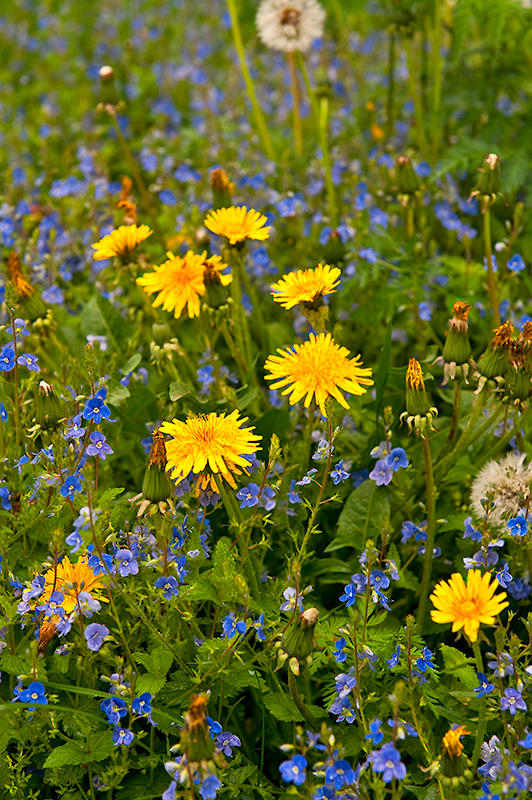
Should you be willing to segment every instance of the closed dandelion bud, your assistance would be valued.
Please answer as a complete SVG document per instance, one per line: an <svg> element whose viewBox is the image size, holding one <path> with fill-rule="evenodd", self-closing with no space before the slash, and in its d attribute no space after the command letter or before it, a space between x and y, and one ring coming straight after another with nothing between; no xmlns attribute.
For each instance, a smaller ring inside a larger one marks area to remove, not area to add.
<svg viewBox="0 0 532 800"><path fill-rule="evenodd" d="M224 169L222 168L216 168L211 171L210 176L210 181L213 199L213 208L217 209L232 206L232 197L234 190L234 184L230 182Z"/></svg>
<svg viewBox="0 0 532 800"><path fill-rule="evenodd" d="M413 195L420 189L421 183L412 163L408 156L399 156L396 161L396 178L397 190L400 195Z"/></svg>
<svg viewBox="0 0 532 800"><path fill-rule="evenodd" d="M465 772L469 764L468 760L463 754L463 745L461 742L461 738L469 733L464 726L454 726L443 736L440 766L441 776L452 780L453 785L458 785L461 778L465 777Z"/></svg>
<svg viewBox="0 0 532 800"><path fill-rule="evenodd" d="M158 345L162 345L169 341L172 337L172 332L170 326L165 322L158 322L152 324L152 337L154 342Z"/></svg>
<svg viewBox="0 0 532 800"><path fill-rule="evenodd" d="M318 621L319 611L315 608L310 608L295 616L285 633L281 642L281 646L284 651L299 661L307 659L312 654L314 647L314 629Z"/></svg>
<svg viewBox="0 0 532 800"><path fill-rule="evenodd" d="M156 430L152 436L152 444L142 486L142 494L146 500L156 503L166 500L172 495L173 489L173 485L166 471L167 458L164 437L160 431Z"/></svg>
<svg viewBox="0 0 532 800"><path fill-rule="evenodd" d="M406 419L409 431L413 428L423 436L427 429L433 428L432 422L434 418L438 413L436 408L432 407L426 392L424 383L422 369L417 359L411 358L407 369L406 378L406 411L401 414L401 420Z"/></svg>
<svg viewBox="0 0 532 800"><path fill-rule="evenodd" d="M99 70L100 85L101 91L100 101L105 106L116 106L118 103L118 97L114 81L115 75L113 68L109 65L104 65Z"/></svg>
<svg viewBox="0 0 532 800"><path fill-rule="evenodd" d="M491 203L495 201L496 197L500 190L500 160L497 154L491 153L485 156L482 165L479 169L479 175L476 187L471 194L474 196L479 196L487 202Z"/></svg>
<svg viewBox="0 0 532 800"><path fill-rule="evenodd" d="M508 368L508 351L512 340L513 326L509 321L495 329L495 334L490 343L487 349L480 358L478 362L478 370L482 376L488 379L492 379L503 376L506 372Z"/></svg>
<svg viewBox="0 0 532 800"><path fill-rule="evenodd" d="M43 429L52 429L56 427L63 414L61 403L52 385L49 384L43 380L39 382L36 404L35 422Z"/></svg>
<svg viewBox="0 0 532 800"><path fill-rule="evenodd" d="M207 698L203 695L196 695L192 697L188 711L185 714L185 726L181 734L181 745L187 757L188 763L196 763L208 761L212 758L214 751L214 741L210 736L208 723L206 714L207 708Z"/></svg>

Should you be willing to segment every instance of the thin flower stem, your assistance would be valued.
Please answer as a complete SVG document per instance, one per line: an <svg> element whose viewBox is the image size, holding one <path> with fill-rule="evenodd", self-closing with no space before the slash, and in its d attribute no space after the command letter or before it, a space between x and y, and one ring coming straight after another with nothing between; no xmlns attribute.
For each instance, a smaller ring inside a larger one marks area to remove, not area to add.
<svg viewBox="0 0 532 800"><path fill-rule="evenodd" d="M492 310L494 324L497 328L501 323L498 295L497 284L493 268L492 257L491 232L491 222L490 207L487 203L483 210L483 230L485 255L487 266L487 281L488 293Z"/></svg>
<svg viewBox="0 0 532 800"><path fill-rule="evenodd" d="M272 161L276 161L275 152L273 146L262 110L258 101L253 80L247 63L238 16L235 0L227 0L227 4L230 17L234 44L236 49L242 73L249 99L251 103L256 126L260 138L265 152L268 158Z"/></svg>
<svg viewBox="0 0 532 800"><path fill-rule="evenodd" d="M426 497L427 525L427 536L425 544L425 551L422 580L420 592L420 596L416 620L419 629L421 630L424 624L432 570L432 566L435 537L435 512L436 492L434 482L432 459L430 449L430 445L428 437L423 437L423 445L425 465Z"/></svg>
<svg viewBox="0 0 532 800"><path fill-rule="evenodd" d="M486 695L480 699L481 704L477 726L473 752L471 760L471 768L474 773L479 759L480 752L484 737L486 728L486 718L487 708ZM478 641L472 643L477 672L484 673L482 657Z"/></svg>
<svg viewBox="0 0 532 800"><path fill-rule="evenodd" d="M136 161L130 148L121 130L117 119L115 110L109 113L121 148L130 166L135 182L140 193L147 212L149 213L154 231L165 253L166 253L166 240L158 224L155 212L153 208L149 193L146 188Z"/></svg>
<svg viewBox="0 0 532 800"><path fill-rule="evenodd" d="M287 55L290 76L292 96L292 108L293 124L294 144L295 154L298 156L302 155L303 149L303 144L302 125L300 103L300 92L298 80L295 56L294 52L289 52Z"/></svg>
<svg viewBox="0 0 532 800"><path fill-rule="evenodd" d="M319 107L319 126L320 144L325 172L325 179L328 203L330 222L331 228L336 228L338 223L338 212L335 187L332 178L332 168L329 145L328 129L329 107L329 101L327 97L321 97Z"/></svg>

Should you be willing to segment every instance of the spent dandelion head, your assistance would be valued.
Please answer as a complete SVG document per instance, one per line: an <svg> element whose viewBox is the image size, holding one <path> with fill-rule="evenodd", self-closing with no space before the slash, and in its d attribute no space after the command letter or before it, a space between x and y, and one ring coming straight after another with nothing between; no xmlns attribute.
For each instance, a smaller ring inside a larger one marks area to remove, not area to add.
<svg viewBox="0 0 532 800"><path fill-rule="evenodd" d="M299 305L311 310L316 310L322 305L324 297L335 292L340 280L341 269L324 264L320 264L314 268L289 273L271 286L271 293L275 302L279 303L287 310Z"/></svg>
<svg viewBox="0 0 532 800"><path fill-rule="evenodd" d="M221 274L227 266L218 255L207 258L207 252L198 255L189 250L183 257L176 256L171 252L167 252L167 260L162 265L154 267L154 272L146 273L137 279L137 284L143 287L147 294L158 293L152 304L154 308L162 305L163 310L173 312L176 318L180 317L186 305L189 318L197 317L200 312L200 298L206 294L206 283L212 283L217 280L220 285L227 286L231 281L231 275Z"/></svg>
<svg viewBox="0 0 532 800"><path fill-rule="evenodd" d="M478 631L481 624L493 625L498 614L508 606L505 592L495 594L499 584L496 578L492 581L490 572L483 573L479 570L469 570L466 583L460 573L454 573L448 581L443 580L438 583L430 597L432 603L434 607L431 611L431 619L439 624L452 623L452 631L457 632L462 628L472 643L478 639Z"/></svg>
<svg viewBox="0 0 532 800"><path fill-rule="evenodd" d="M152 230L146 225L133 225L124 225L114 230L96 243L92 245L94 252L93 256L94 260L106 260L116 256L123 258L128 257L137 246L152 234Z"/></svg>
<svg viewBox="0 0 532 800"><path fill-rule="evenodd" d="M204 221L205 227L213 233L224 236L230 245L238 245L249 239L263 241L268 239L271 228L266 226L267 218L254 209L249 209L245 206L232 206L210 211Z"/></svg>
<svg viewBox="0 0 532 800"><path fill-rule="evenodd" d="M325 18L325 12L322 6L315 0L262 0L257 12L256 19L257 30L260 39L267 47L289 53L297 51L304 52L308 50L314 40L321 37L323 33Z"/></svg>
<svg viewBox="0 0 532 800"><path fill-rule="evenodd" d="M167 460L167 468L174 480L182 480L192 473L196 478L196 493L210 488L214 493L219 491L218 481L226 480L232 488L236 488L235 476L246 473L250 465L249 456L257 453L260 436L253 433L253 428L243 427L249 418L240 418L237 410L228 415L213 412L206 415L192 416L185 421L175 419L171 422L164 422L159 430L172 438L166 442Z"/></svg>
<svg viewBox="0 0 532 800"><path fill-rule="evenodd" d="M363 368L359 355L350 359L350 352L344 347L337 345L330 334L321 333L317 336L311 333L308 341L301 345L295 345L287 350L277 349L278 355L270 355L265 364L265 369L270 373L265 376L267 380L271 380L273 389L284 389L282 393L289 396L291 406L305 397L304 404L307 408L314 398L323 415L327 417L326 404L327 399L332 396L345 408L350 408L341 391L356 395L362 395L368 390L364 387L372 385L371 368Z"/></svg>

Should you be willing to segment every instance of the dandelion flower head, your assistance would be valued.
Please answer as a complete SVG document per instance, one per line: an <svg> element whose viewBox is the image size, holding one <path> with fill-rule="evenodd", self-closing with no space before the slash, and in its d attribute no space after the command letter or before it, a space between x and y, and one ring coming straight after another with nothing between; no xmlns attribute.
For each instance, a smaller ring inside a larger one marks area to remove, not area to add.
<svg viewBox="0 0 532 800"><path fill-rule="evenodd" d="M278 355L270 355L264 367L270 373L265 376L267 380L273 380L272 388L277 389L284 387L283 394L290 396L289 401L291 406L305 397L304 406L308 407L314 397L324 417L326 415L325 402L331 395L345 408L350 408L341 391L361 396L368 390L364 387L374 384L371 378L371 368L362 368L360 356L349 359L350 353L347 348L337 345L330 334L321 333L317 336L311 333L308 341L301 345L295 345L287 350L277 349Z"/></svg>
<svg viewBox="0 0 532 800"><path fill-rule="evenodd" d="M234 476L246 473L250 463L246 457L256 453L260 437L253 433L253 428L243 427L248 418L240 418L236 409L230 415L213 413L189 417L185 422L175 419L171 422L167 421L161 425L160 431L172 437L166 442L167 458L167 468L174 480L182 480L192 473L197 477L196 488L198 492L209 488L215 492L219 491L218 481L223 478L232 488L236 488Z"/></svg>
<svg viewBox="0 0 532 800"><path fill-rule="evenodd" d="M339 268L320 264L314 268L289 273L271 286L273 299L285 308L290 309L299 304L310 308L314 308L320 305L323 297L336 291L340 278L341 272Z"/></svg>
<svg viewBox="0 0 532 800"><path fill-rule="evenodd" d="M448 581L439 581L430 597L434 608L431 612L432 620L438 623L452 623L452 631L455 632L463 628L466 634L472 642L476 642L480 624L494 624L496 616L508 605L505 592L495 594L499 584L496 579L491 582L491 576L489 572L482 574L480 570L469 570L466 583L460 573L454 573Z"/></svg>
<svg viewBox="0 0 532 800"><path fill-rule="evenodd" d="M201 254L196 254L192 251L188 251L183 257L176 256L171 252L167 252L167 260L162 265L154 267L154 272L146 273L137 279L137 283L149 294L158 293L152 304L154 308L162 305L163 310L173 312L176 319L180 316L186 305L189 318L197 317L200 312L200 297L204 296L206 291L206 281L217 278L222 285L228 285L231 281L231 275L220 274L226 267L219 256L212 256L208 259L206 251Z"/></svg>
<svg viewBox="0 0 532 800"><path fill-rule="evenodd" d="M104 260L109 259L115 256L123 257L129 255L138 245L152 234L152 230L146 225L133 225L124 225L114 230L92 246L95 251L92 257L96 260Z"/></svg>
<svg viewBox="0 0 532 800"><path fill-rule="evenodd" d="M266 226L267 218L254 209L249 209L245 206L233 206L210 211L204 221L205 226L212 232L225 237L231 245L236 245L248 239L263 241L269 238L270 228Z"/></svg>
<svg viewBox="0 0 532 800"><path fill-rule="evenodd" d="M267 47L285 52L308 51L314 40L321 37L323 33L325 18L325 12L322 6L315 0L262 0L257 12L256 19L257 30L260 39Z"/></svg>

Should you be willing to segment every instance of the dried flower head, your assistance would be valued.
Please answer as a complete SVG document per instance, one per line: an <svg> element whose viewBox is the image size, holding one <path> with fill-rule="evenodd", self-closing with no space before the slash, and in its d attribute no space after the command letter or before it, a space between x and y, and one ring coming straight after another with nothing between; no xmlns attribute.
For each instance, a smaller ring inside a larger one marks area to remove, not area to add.
<svg viewBox="0 0 532 800"><path fill-rule="evenodd" d="M256 15L256 23L259 37L264 44L270 48L286 52L307 51L314 40L322 36L326 14L321 5L315 0L262 0Z"/></svg>
<svg viewBox="0 0 532 800"><path fill-rule="evenodd" d="M530 489L529 485L532 478L532 465L524 463L525 455L510 453L501 461L492 460L486 464L478 474L473 482L471 490L471 503L475 516L480 520L485 516L485 509L481 502L489 496L493 498L494 507L489 514L489 523L502 531L506 530L506 521L510 518L518 516L522 508L526 506L529 497Z"/></svg>

